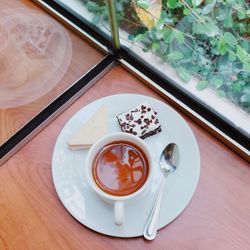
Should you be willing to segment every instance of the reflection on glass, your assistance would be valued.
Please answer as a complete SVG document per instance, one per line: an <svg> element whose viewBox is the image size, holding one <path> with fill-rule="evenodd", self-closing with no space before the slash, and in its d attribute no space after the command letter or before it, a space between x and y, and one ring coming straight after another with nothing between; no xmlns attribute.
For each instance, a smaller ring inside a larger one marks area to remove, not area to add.
<svg viewBox="0 0 250 250"><path fill-rule="evenodd" d="M120 27L120 36L121 44L137 55L138 59L151 64L160 73L196 98L202 101L245 132L250 133L250 14L249 1L245 0L131 0L116 0L117 16ZM91 1L79 0L69 1L63 0L71 6L81 3L85 8L80 15L85 17L91 15L90 21L102 30L109 32L107 9L103 0L95 0Z"/></svg>
<svg viewBox="0 0 250 250"><path fill-rule="evenodd" d="M0 146L4 143L21 128L46 107L91 68L102 59L104 55L92 47L80 37L65 28L50 16L37 8L35 4L29 3L29 7L25 7L25 3L17 1L8 8L0 1Z"/></svg>
<svg viewBox="0 0 250 250"><path fill-rule="evenodd" d="M50 18L40 13L24 10L6 10L1 12L0 25L0 40L2 40L0 51L0 66L1 64L0 77L1 81L0 88L0 109L11 108L27 104L39 98L51 90L63 76L67 70L71 60L72 54L72 47L70 38L66 31L58 24Z"/></svg>

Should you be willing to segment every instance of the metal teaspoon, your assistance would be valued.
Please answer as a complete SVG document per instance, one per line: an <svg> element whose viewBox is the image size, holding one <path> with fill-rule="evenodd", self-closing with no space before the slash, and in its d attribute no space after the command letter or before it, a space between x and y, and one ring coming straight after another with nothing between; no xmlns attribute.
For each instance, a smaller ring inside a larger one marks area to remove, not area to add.
<svg viewBox="0 0 250 250"><path fill-rule="evenodd" d="M148 240L153 240L156 236L157 231L158 227L158 222L161 205L162 197L166 181L168 175L174 173L178 166L179 157L179 153L177 145L174 143L169 143L162 152L160 158L160 167L164 175L161 182L155 202L144 229L143 236Z"/></svg>

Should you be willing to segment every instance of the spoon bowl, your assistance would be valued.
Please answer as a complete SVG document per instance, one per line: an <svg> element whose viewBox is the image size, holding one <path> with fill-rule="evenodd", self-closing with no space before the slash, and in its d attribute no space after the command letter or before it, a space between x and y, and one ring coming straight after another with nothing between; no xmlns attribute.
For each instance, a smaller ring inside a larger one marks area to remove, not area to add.
<svg viewBox="0 0 250 250"><path fill-rule="evenodd" d="M167 145L162 152L160 158L160 167L163 172L164 175L168 175L171 174L176 171L177 168L179 164L179 151L177 146L175 143L171 143Z"/></svg>

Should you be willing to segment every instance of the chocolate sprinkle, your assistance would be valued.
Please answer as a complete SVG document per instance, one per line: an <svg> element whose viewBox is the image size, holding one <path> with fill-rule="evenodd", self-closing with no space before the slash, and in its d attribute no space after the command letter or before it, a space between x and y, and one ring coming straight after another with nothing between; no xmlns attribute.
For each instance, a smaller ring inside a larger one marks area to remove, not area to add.
<svg viewBox="0 0 250 250"><path fill-rule="evenodd" d="M158 133L161 132L161 126L157 117L156 116L157 112L153 110L153 108L146 102L145 102L126 112L122 113L118 115L117 116L118 121L122 130L123 131L138 136L143 139L147 137Z"/></svg>

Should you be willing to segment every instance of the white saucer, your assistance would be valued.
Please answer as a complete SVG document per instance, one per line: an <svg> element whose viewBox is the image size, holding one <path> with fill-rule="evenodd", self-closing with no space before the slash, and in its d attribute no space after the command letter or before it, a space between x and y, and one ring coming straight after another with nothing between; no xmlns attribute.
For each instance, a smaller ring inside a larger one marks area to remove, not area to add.
<svg viewBox="0 0 250 250"><path fill-rule="evenodd" d="M152 98L143 95L127 94L121 94L102 98L86 106L74 115L68 122L62 130L58 138L54 149L52 163L52 172L54 184L58 195L64 206L72 216L85 226L103 234L120 237L134 237L143 235L143 229L154 202L162 174L158 165L160 154L164 147L170 142L174 142L179 146L180 156L180 162L178 170L168 178L161 209L159 221L159 229L165 226L176 218L184 209L189 203L196 188L198 182L200 170L200 161L198 145L191 129L180 115L175 111L164 103ZM67 145L67 140L76 129L89 119L94 112L103 104L107 105L108 109L108 120L109 132L121 131L115 116L145 101L148 101L153 108L158 112L158 117L162 126L162 132L144 140L149 144L153 154L154 167L155 169L152 184L148 192L135 203L126 206L125 211L126 220L122 226L116 226L113 221L113 209L111 205L107 204L98 197L90 188L87 184L86 179L84 166L87 150L71 151Z"/></svg>

